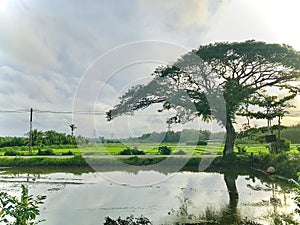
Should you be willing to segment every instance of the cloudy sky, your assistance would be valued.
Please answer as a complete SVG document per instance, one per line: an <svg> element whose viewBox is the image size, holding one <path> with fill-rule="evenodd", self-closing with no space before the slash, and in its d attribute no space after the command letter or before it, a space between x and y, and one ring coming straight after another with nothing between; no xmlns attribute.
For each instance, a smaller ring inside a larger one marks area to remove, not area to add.
<svg viewBox="0 0 300 225"><path fill-rule="evenodd" d="M73 122L78 125L77 134L111 137L114 132L117 136L136 135L165 127L164 116L158 115L147 117L143 115L120 118L111 123L106 122L102 113L117 102L119 96L131 85L148 82L152 70L159 65L172 62L180 55L203 44L219 41L242 41L252 39L269 42L286 43L300 51L300 29L298 23L300 19L300 0L163 0L102 0L98 1L30 0L0 0L0 136L13 135L21 136L29 130L29 108L34 108L33 128L44 130L53 129L62 132L70 132L68 125ZM296 115L298 111L294 109L295 113L286 118L286 123L296 123L300 121ZM90 112L95 110L100 115L76 114L72 116L71 112Z"/></svg>

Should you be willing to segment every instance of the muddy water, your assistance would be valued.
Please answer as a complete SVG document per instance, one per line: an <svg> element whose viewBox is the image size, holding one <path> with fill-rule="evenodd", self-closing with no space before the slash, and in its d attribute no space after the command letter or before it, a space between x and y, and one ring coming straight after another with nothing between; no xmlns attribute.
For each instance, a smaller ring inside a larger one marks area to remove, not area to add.
<svg viewBox="0 0 300 225"><path fill-rule="evenodd" d="M220 212L225 209L229 210L233 217L252 219L267 224L264 220L271 212L292 212L294 207L293 194L274 182L265 182L253 176L238 175L234 177L233 182L224 179L225 174L198 172L181 172L169 174L164 174L153 171L141 171L137 173L120 172L86 173L79 175L70 173L32 174L12 174L2 171L0 175L0 190L16 195L20 195L20 185L25 183L29 189L31 195L47 195L46 203L41 207L41 217L47 220L41 224L58 225L94 225L102 224L107 216L114 218L132 215L138 216L143 215L147 217L155 224L171 224L176 221L178 222L187 220L187 216L179 210L185 208L190 218L199 218L208 209L216 212Z"/></svg>

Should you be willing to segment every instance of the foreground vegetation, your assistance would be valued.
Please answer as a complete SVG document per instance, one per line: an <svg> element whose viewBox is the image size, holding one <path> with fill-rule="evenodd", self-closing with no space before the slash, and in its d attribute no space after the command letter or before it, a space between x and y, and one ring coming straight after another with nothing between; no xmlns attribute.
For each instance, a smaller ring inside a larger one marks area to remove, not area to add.
<svg viewBox="0 0 300 225"><path fill-rule="evenodd" d="M40 215L39 205L43 204L46 197L44 196L36 196L35 198L31 195L29 195L28 188L22 185L21 198L19 199L4 192L0 192L0 223L3 222L7 225L35 225L46 220L40 220L36 221L36 217Z"/></svg>

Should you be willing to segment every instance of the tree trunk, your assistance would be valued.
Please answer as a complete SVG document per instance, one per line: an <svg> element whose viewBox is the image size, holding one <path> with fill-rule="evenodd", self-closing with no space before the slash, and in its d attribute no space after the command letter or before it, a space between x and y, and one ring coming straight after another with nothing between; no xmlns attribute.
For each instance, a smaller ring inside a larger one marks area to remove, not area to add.
<svg viewBox="0 0 300 225"><path fill-rule="evenodd" d="M238 207L239 196L238 191L236 185L236 181L238 177L236 171L224 171L224 181L225 181L229 196L229 203L227 206L226 213L222 219L222 224L231 224L238 221L238 212L237 205Z"/></svg>
<svg viewBox="0 0 300 225"><path fill-rule="evenodd" d="M226 127L226 137L225 144L223 152L224 155L226 155L230 153L233 153L234 149L234 145L236 137L235 129L234 129L231 118L228 117L227 119L225 129Z"/></svg>
<svg viewBox="0 0 300 225"><path fill-rule="evenodd" d="M282 139L281 138L281 131L280 133L281 126L280 128L281 124L281 118L279 115L278 120L278 140Z"/></svg>

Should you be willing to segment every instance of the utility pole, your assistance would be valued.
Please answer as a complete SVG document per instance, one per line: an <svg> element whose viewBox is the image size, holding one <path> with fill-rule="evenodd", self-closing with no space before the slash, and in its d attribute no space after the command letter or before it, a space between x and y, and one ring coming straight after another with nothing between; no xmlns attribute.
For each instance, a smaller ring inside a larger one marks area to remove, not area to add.
<svg viewBox="0 0 300 225"><path fill-rule="evenodd" d="M31 108L30 111L30 124L29 139L29 155L31 155L32 151L32 127L33 113L33 108Z"/></svg>

